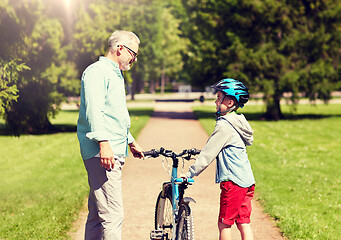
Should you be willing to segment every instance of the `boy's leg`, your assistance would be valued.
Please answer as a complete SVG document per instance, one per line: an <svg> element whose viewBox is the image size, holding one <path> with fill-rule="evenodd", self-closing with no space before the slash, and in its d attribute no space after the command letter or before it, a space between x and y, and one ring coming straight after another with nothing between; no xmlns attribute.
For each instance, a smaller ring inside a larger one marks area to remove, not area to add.
<svg viewBox="0 0 341 240"><path fill-rule="evenodd" d="M240 208L238 217L236 221L237 228L238 228L241 234L242 240L253 240L253 233L250 224L250 217L252 209L251 200L253 199L255 186L254 185L250 187L249 187L246 194L245 198Z"/></svg>
<svg viewBox="0 0 341 240"><path fill-rule="evenodd" d="M225 224L221 222L218 222L219 234L219 240L230 240L232 239L231 234L231 225Z"/></svg>
<svg viewBox="0 0 341 240"><path fill-rule="evenodd" d="M221 240L228 240L232 239L231 230L231 226L233 225L238 214L238 209L239 209L243 199L238 199L241 197L237 194L236 194L239 190L240 189L236 188L234 183L230 181L226 181L228 182L224 182L220 183L221 194L220 195L220 208L218 220L218 225L220 237L218 238Z"/></svg>
<svg viewBox="0 0 341 240"><path fill-rule="evenodd" d="M253 233L251 227L249 223L242 223L244 224L237 223L237 227L239 230L240 231L242 240L251 240L255 239L253 237Z"/></svg>
<svg viewBox="0 0 341 240"><path fill-rule="evenodd" d="M244 201L247 190L248 189L242 188L240 187L231 181L227 181L225 182L221 182L220 185L221 192L220 197L220 208L218 221L223 223L227 225L233 225L235 221L239 218L239 211Z"/></svg>

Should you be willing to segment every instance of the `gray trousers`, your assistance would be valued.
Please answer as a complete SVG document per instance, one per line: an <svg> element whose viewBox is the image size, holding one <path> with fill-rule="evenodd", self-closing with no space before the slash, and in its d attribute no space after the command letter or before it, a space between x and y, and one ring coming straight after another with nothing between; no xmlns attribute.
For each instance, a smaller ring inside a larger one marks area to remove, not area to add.
<svg viewBox="0 0 341 240"><path fill-rule="evenodd" d="M85 229L85 240L121 240L121 228L123 220L123 211L122 188L122 164L116 159L114 169L107 171L105 168L101 167L100 158L95 157L90 159L84 160L84 164L88 174L88 180L90 188L88 203L88 208L89 212Z"/></svg>

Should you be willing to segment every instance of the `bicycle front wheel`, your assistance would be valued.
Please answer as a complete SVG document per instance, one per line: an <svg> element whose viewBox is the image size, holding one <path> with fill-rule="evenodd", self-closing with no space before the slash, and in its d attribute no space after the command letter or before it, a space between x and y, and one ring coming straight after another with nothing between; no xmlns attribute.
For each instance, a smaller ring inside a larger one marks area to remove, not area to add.
<svg viewBox="0 0 341 240"><path fill-rule="evenodd" d="M173 219L172 202L171 197L167 195L163 198L162 196L162 192L160 192L157 199L155 211L155 229L158 230L164 230L164 233L167 234L167 239L172 239L173 229Z"/></svg>
<svg viewBox="0 0 341 240"><path fill-rule="evenodd" d="M184 204L180 206L179 213L179 218L177 231L177 235L176 240L194 240L194 224L193 215L189 206L190 205Z"/></svg>

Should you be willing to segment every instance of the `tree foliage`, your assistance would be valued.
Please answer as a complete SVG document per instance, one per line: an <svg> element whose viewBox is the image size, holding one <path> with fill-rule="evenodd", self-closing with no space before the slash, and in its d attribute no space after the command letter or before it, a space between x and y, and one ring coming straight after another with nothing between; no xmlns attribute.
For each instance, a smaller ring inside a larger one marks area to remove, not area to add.
<svg viewBox="0 0 341 240"><path fill-rule="evenodd" d="M22 0L13 2L5 2L0 6L1 12L0 29L6 28L6 31L2 31L4 37L0 39L0 58L4 61L14 61L20 58L24 64L30 68L30 71L18 72L16 86L19 96L11 105L6 105L5 110L5 118L7 126L12 134L19 135L22 133L40 133L52 130L48 117L54 115L65 96L78 91L77 77L74 64L68 61L68 47L64 42L64 31L60 19L48 16L52 10L47 8L41 0L29 1Z"/></svg>
<svg viewBox="0 0 341 240"><path fill-rule="evenodd" d="M140 51L141 60L133 66L132 72L126 72L125 77L129 84L133 84L134 91L140 91L146 82L153 87L162 77L176 77L182 66L180 53L186 46L185 42L179 37L180 32L178 28L179 20L175 19L166 4L160 0L97 1L93 0L81 1L73 1L77 8L73 8L73 12L60 6L64 3L49 0L20 0L16 1L2 1L0 7L1 14L0 23L0 29L4 34L0 41L0 59L6 62L19 59L31 70L18 73L17 80L13 87L6 89L14 94L12 104L7 104L4 110L7 125L12 133L18 135L22 133L38 133L53 130L48 118L56 113L61 102L65 100L65 96L77 94L79 87L78 79L83 70L91 63L97 60L99 56L105 54L108 36L116 29L127 29L135 32L142 40Z"/></svg>
<svg viewBox="0 0 341 240"><path fill-rule="evenodd" d="M161 0L128 0L126 1L89 1L81 4L78 11L74 39L76 61L79 68L82 72L91 62L97 61L98 56L105 54L106 48L106 41L112 32L117 29L123 29L135 32L141 40L138 58L138 62L133 65L132 71L124 72L125 78L132 87L132 93L139 92L143 89L144 83L148 84L153 92L154 91L156 82L160 82L161 76L168 77L176 77L182 68L182 62L181 53L186 47L186 41L180 37L181 33L179 29L180 19L176 19L172 14L171 7Z"/></svg>
<svg viewBox="0 0 341 240"><path fill-rule="evenodd" d="M185 50L187 45L186 40L181 37L181 33L179 28L180 20L175 18L175 17L172 13L172 6L167 5L166 2L159 0L154 0L152 1L145 1L145 4L140 5L142 1L136 1L135 11L135 18L130 24L131 28L138 34L142 41L141 45L139 61L137 63L135 76L145 82L149 83L150 91L154 93L156 84L161 81L161 85L163 84L166 78L177 78L182 69L182 63L181 52Z"/></svg>
<svg viewBox="0 0 341 240"><path fill-rule="evenodd" d="M292 103L296 103L300 92L312 100L319 98L328 101L331 91L340 88L340 31L341 5L339 1L331 0L280 0L276 1L230 0L223 1L211 0L166 0L72 0L73 8L66 8L64 1L44 0L2 0L0 4L0 67L1 83L0 96L1 102L0 111L13 134L30 133L40 133L53 129L48 119L58 111L60 103L68 96L78 94L80 76L86 67L106 52L106 40L115 29L125 29L135 32L141 40L138 62L134 64L132 70L124 73L128 84L132 86L132 94L139 92L147 85L152 93L159 82L163 86L167 79L186 80L202 88L225 77L233 77L242 81L254 92L263 92L267 106L266 117L273 119L281 119L280 101L284 93L292 93Z"/></svg>
<svg viewBox="0 0 341 240"><path fill-rule="evenodd" d="M0 59L0 112L0 116L3 116L5 114L5 110L10 108L11 104L13 101L17 101L18 95L18 91L16 83L17 83L19 75L19 73L23 71L24 70L29 70L29 69L26 65L22 63L18 63L17 61L13 60L9 62L4 62L4 61Z"/></svg>
<svg viewBox="0 0 341 240"><path fill-rule="evenodd" d="M98 57L105 54L107 44L106 42L112 32L120 26L121 20L121 13L124 12L121 4L117 1L104 0L100 2L96 1L80 1L76 11L75 26L75 30L73 36L73 43L75 61L81 74L82 71L91 63L98 60Z"/></svg>
<svg viewBox="0 0 341 240"><path fill-rule="evenodd" d="M212 1L192 1L184 2L189 16L187 37L191 40L191 54L186 63L186 69L190 74L194 84L205 85L209 82L214 82L224 77L234 77L244 82L255 91L264 92L267 105L266 117L273 119L278 119L282 117L280 109L280 100L285 92L291 92L293 103L297 100L300 92L304 92L311 100L318 98L326 100L330 98L330 94L339 78L340 69L339 64L340 25L341 7L339 1L326 0L311 1L307 0L295 1L273 1L269 0L259 1L246 0Z"/></svg>

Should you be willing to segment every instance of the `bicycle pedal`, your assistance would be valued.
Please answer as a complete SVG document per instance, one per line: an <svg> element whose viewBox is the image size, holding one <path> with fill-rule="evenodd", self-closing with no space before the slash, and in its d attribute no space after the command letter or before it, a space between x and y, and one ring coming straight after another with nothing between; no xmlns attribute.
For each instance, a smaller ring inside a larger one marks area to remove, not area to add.
<svg viewBox="0 0 341 240"><path fill-rule="evenodd" d="M150 239L153 240L164 240L164 231L162 230L152 230L150 233Z"/></svg>

